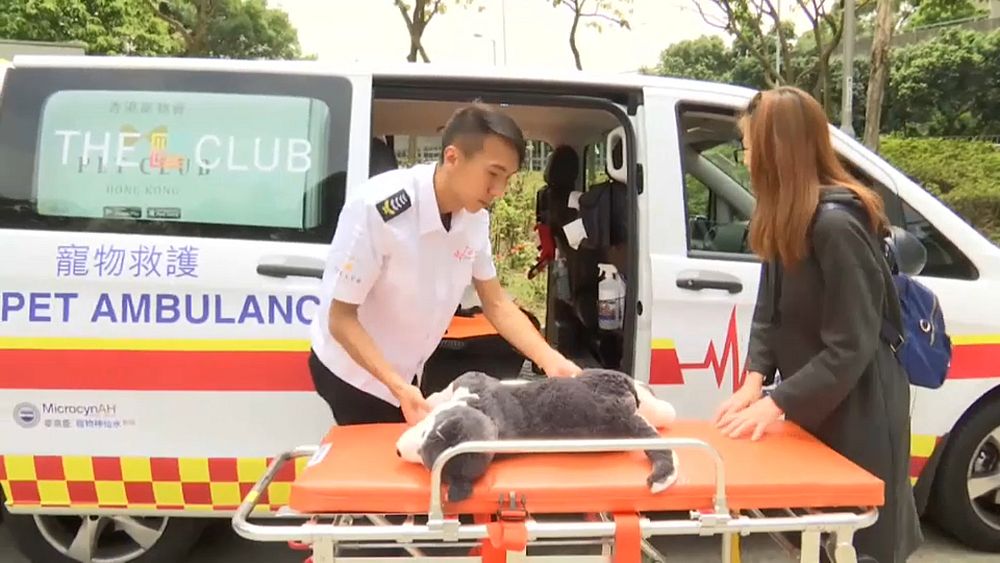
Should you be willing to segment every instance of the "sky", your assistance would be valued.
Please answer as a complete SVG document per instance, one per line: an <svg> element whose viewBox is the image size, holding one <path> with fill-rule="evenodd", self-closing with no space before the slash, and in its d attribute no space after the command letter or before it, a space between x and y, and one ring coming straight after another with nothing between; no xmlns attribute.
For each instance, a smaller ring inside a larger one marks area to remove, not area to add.
<svg viewBox="0 0 1000 563"><path fill-rule="evenodd" d="M446 14L434 16L424 34L423 43L431 62L457 66L493 65L495 48L497 65L523 68L571 70L575 68L568 40L573 11L564 6L552 7L552 0L479 0L475 3L484 9L451 7ZM319 60L330 63L385 63L404 62L409 50L409 40L404 21L393 0L269 0L269 6L285 9L298 32L303 52L318 54ZM584 70L604 72L631 72L657 63L661 51L670 44L708 34L722 34L719 30L706 24L695 7L695 0L631 0L630 30L623 30L608 21L603 23L601 33L583 25L576 34ZM795 20L794 0L780 0L784 11Z"/></svg>

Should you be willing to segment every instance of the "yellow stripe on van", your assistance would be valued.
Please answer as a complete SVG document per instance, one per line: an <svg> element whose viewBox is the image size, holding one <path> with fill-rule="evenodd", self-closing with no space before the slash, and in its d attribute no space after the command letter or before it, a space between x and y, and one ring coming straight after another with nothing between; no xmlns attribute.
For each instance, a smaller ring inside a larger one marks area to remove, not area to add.
<svg viewBox="0 0 1000 563"><path fill-rule="evenodd" d="M929 435L911 435L911 456L925 458L929 458L933 453L937 443L937 436Z"/></svg>
<svg viewBox="0 0 1000 563"><path fill-rule="evenodd" d="M1000 344L1000 334L994 334L990 335L957 335L951 336L952 343L955 345L981 345Z"/></svg>
<svg viewBox="0 0 1000 563"><path fill-rule="evenodd" d="M275 339L142 339L88 338L24 337L1 337L0 342L0 349L15 350L113 350L136 351L212 351L307 352L311 343L307 340Z"/></svg>
<svg viewBox="0 0 1000 563"><path fill-rule="evenodd" d="M651 344L651 348L657 350L671 350L675 349L675 342L671 339L653 339Z"/></svg>

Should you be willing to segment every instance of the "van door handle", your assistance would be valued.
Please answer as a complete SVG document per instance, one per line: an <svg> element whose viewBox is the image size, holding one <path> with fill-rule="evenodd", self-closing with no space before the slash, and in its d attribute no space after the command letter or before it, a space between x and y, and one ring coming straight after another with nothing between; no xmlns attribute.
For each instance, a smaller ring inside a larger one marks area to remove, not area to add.
<svg viewBox="0 0 1000 563"><path fill-rule="evenodd" d="M678 277L676 283L677 287L684 289L698 291L705 289L709 289L724 290L732 294L740 293L743 289L743 285L740 279L732 275L719 272L713 272L697 271Z"/></svg>
<svg viewBox="0 0 1000 563"><path fill-rule="evenodd" d="M286 256L270 256L262 257L257 264L256 271L259 275L282 278L291 277L309 277L321 279L324 271L324 262L314 258L299 256Z"/></svg>

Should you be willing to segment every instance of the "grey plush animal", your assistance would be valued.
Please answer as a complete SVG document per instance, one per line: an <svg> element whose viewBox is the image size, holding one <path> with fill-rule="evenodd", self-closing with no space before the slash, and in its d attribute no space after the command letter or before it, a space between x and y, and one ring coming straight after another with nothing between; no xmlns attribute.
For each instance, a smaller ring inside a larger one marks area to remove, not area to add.
<svg viewBox="0 0 1000 563"><path fill-rule="evenodd" d="M605 438L654 438L659 436L657 429L668 426L677 416L671 403L654 396L648 387L621 372L603 369L589 369L574 377L504 382L480 372L466 372L443 390L427 398L434 408L425 419L405 431L396 442L397 454L404 459L431 468L442 452L459 443L472 440ZM491 453L470 453L457 456L448 462L443 469L442 480L448 487L448 502L463 501L471 495L475 481L484 474L495 455ZM664 490L676 480L677 458L672 450L650 450L645 452L653 465L646 482L653 494Z"/></svg>

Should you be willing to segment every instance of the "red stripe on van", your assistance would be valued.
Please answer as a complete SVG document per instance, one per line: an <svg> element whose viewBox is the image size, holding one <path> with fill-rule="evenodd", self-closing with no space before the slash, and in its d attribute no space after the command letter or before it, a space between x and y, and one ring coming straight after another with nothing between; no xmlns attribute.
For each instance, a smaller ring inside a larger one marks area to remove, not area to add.
<svg viewBox="0 0 1000 563"><path fill-rule="evenodd" d="M299 351L287 352L218 351L80 350L0 350L0 389L66 389L164 391L314 391L307 363L307 353Z"/></svg>
<svg viewBox="0 0 1000 563"><path fill-rule="evenodd" d="M967 379L1000 377L1000 344L962 344L953 347L952 363L948 377L950 379Z"/></svg>
<svg viewBox="0 0 1000 563"><path fill-rule="evenodd" d="M93 390L180 391L266 391L311 392L315 390L306 363L307 351L187 351L135 350L54 350L0 349L0 389L62 389ZM949 379L1000 378L1000 344L963 344L954 346L953 363ZM676 349L651 349L650 383L656 385L676 385L685 383Z"/></svg>
<svg viewBox="0 0 1000 563"><path fill-rule="evenodd" d="M663 349L654 349L651 350L650 365L650 376L649 383L652 385L683 385L684 381L676 349L671 348Z"/></svg>

